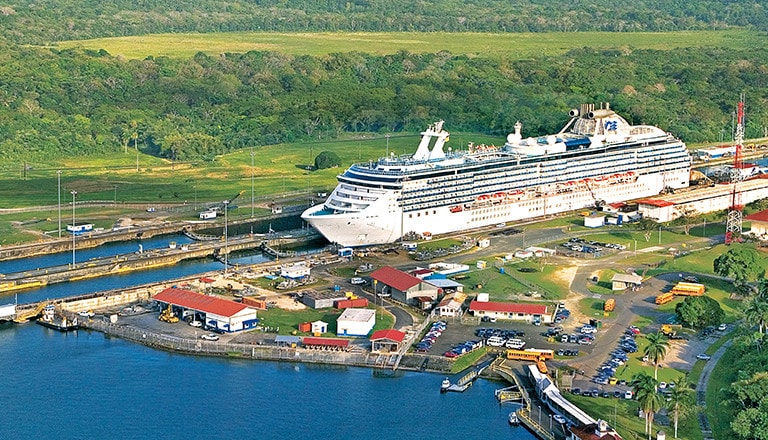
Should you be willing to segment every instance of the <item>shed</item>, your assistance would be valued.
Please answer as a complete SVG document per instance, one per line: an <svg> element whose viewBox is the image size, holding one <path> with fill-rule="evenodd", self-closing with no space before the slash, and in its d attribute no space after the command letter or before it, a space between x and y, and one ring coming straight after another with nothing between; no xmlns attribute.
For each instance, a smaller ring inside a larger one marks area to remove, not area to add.
<svg viewBox="0 0 768 440"><path fill-rule="evenodd" d="M344 336L363 337L368 335L374 327L376 319L376 313L374 309L347 308L337 319L337 336Z"/></svg>
<svg viewBox="0 0 768 440"><path fill-rule="evenodd" d="M371 341L371 351L374 353L383 353L396 352L400 349L406 333L393 329L387 329L385 330L379 330L373 333L370 339Z"/></svg>
<svg viewBox="0 0 768 440"><path fill-rule="evenodd" d="M346 295L340 291L320 292L312 291L304 292L301 298L301 302L307 306L317 309L328 308L334 307L335 303L338 301L347 299Z"/></svg>
<svg viewBox="0 0 768 440"><path fill-rule="evenodd" d="M348 351L349 341L350 340L333 338L315 337L304 337L302 340L302 344L305 348L316 349L340 351Z"/></svg>
<svg viewBox="0 0 768 440"><path fill-rule="evenodd" d="M396 300L408 304L417 305L416 297L428 296L433 300L437 298L441 291L438 287L425 280L422 280L414 276L391 267L385 266L371 273L371 277L374 282L374 290L377 295L384 294L390 294Z"/></svg>
<svg viewBox="0 0 768 440"><path fill-rule="evenodd" d="M327 323L323 321L319 320L311 323L311 333L314 335L319 335L323 333L327 333L328 331L328 323Z"/></svg>
<svg viewBox="0 0 768 440"><path fill-rule="evenodd" d="M300 338L298 336L286 335L277 335L274 340L277 345L283 347L289 347L296 348L300 342Z"/></svg>
<svg viewBox="0 0 768 440"><path fill-rule="evenodd" d="M93 224L87 223L82 224L67 225L66 229L73 235L81 235L85 233L92 232L93 228Z"/></svg>
<svg viewBox="0 0 768 440"><path fill-rule="evenodd" d="M466 293L460 292L446 295L441 301L436 308L437 315L443 317L456 317L462 315L462 306L467 297Z"/></svg>
<svg viewBox="0 0 768 440"><path fill-rule="evenodd" d="M584 218L584 226L594 228L598 227L602 227L605 223L605 215L596 213L594 213Z"/></svg>
<svg viewBox="0 0 768 440"><path fill-rule="evenodd" d="M249 307L244 304L177 288L168 288L153 296L154 300L160 303L169 304L173 307L181 310L182 317L187 310L195 314L200 314L204 315L203 321L207 327L228 332L232 332L254 328L258 322L256 309Z"/></svg>
<svg viewBox="0 0 768 440"><path fill-rule="evenodd" d="M625 290L628 288L636 289L640 287L642 280L642 276L635 274L624 274L618 273L613 276L611 280L612 284L612 290L617 291L621 290Z"/></svg>
<svg viewBox="0 0 768 440"><path fill-rule="evenodd" d="M280 276L284 278L291 279L299 279L310 276L310 268L307 263L303 262L296 262L296 263L288 265L281 266Z"/></svg>
<svg viewBox="0 0 768 440"><path fill-rule="evenodd" d="M477 247L482 248L486 248L490 246L490 238L486 237L482 237L477 239Z"/></svg>

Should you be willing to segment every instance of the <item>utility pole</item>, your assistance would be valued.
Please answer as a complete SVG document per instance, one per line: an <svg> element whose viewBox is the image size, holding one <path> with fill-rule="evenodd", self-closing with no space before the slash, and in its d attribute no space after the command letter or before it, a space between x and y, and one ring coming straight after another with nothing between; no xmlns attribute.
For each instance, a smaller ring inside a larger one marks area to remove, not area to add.
<svg viewBox="0 0 768 440"><path fill-rule="evenodd" d="M76 242L75 240L76 236L75 231L76 233L75 207L75 199L78 191L73 190L71 191L72 197L72 268L74 269L76 261Z"/></svg>
<svg viewBox="0 0 768 440"><path fill-rule="evenodd" d="M251 163L251 216L253 219L254 215L254 199L255 201L254 194L254 152L252 146L250 151Z"/></svg>
<svg viewBox="0 0 768 440"><path fill-rule="evenodd" d="M57 170L57 178L58 184L57 188L58 206L58 237L60 240L61 236L61 175L62 171L61 170Z"/></svg>

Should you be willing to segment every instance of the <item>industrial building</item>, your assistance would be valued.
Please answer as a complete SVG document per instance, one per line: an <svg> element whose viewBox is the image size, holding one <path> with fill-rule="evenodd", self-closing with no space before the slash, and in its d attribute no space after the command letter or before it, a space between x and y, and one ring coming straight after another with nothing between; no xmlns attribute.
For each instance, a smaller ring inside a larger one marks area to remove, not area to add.
<svg viewBox="0 0 768 440"><path fill-rule="evenodd" d="M764 210L747 216L743 219L751 221L751 227L749 233L753 235L757 238L765 241L768 237L768 210Z"/></svg>
<svg viewBox="0 0 768 440"><path fill-rule="evenodd" d="M364 337L368 335L374 327L376 318L376 311L372 309L348 308L337 318L337 336L358 337Z"/></svg>
<svg viewBox="0 0 768 440"><path fill-rule="evenodd" d="M301 302L307 306L315 309L330 308L334 307L337 301L346 300L347 298L345 293L340 291L321 292L311 291L302 292Z"/></svg>
<svg viewBox="0 0 768 440"><path fill-rule="evenodd" d="M422 302L419 298L429 298L434 301L442 293L441 289L425 280L422 280L414 276L391 267L385 266L371 273L371 277L374 281L374 287L376 295L387 294L391 294L392 298L400 302L417 306Z"/></svg>
<svg viewBox="0 0 768 440"><path fill-rule="evenodd" d="M202 320L208 328L229 332L235 332L252 328L258 324L257 310L246 305L212 296L203 295L187 290L175 288L168 288L153 296L154 300L163 305L171 305L174 309L179 309L180 316L195 315L202 315Z"/></svg>
<svg viewBox="0 0 768 440"><path fill-rule="evenodd" d="M732 203L733 184L721 184L715 186L687 191L679 191L674 194L669 194L641 200L637 202L639 211L645 218L652 218L660 222L668 222L680 216L682 212L692 210L699 214L729 209ZM768 179L759 178L740 182L736 186L741 198L741 203L745 205L764 198L768 197Z"/></svg>
<svg viewBox="0 0 768 440"><path fill-rule="evenodd" d="M436 314L441 317L460 317L463 313L462 305L468 296L462 292L454 292L456 293L449 294L444 297L435 309Z"/></svg>
<svg viewBox="0 0 768 440"><path fill-rule="evenodd" d="M612 291L621 291L625 290L629 288L639 288L642 282L642 276L635 274L624 274L618 273L614 274L611 280L612 286Z"/></svg>

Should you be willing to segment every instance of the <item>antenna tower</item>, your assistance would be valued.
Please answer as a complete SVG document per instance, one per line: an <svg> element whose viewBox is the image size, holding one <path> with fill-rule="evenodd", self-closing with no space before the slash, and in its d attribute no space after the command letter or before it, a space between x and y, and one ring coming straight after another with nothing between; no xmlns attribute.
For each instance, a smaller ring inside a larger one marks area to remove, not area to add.
<svg viewBox="0 0 768 440"><path fill-rule="evenodd" d="M725 244L730 245L734 240L739 240L742 233L743 209L741 194L738 188L739 183L743 177L742 170L743 166L742 159L742 149L744 133L744 95L742 94L738 103L737 116L737 122L734 140L735 145L734 163L731 172L731 181L732 185L731 198L731 204L727 214L725 240Z"/></svg>

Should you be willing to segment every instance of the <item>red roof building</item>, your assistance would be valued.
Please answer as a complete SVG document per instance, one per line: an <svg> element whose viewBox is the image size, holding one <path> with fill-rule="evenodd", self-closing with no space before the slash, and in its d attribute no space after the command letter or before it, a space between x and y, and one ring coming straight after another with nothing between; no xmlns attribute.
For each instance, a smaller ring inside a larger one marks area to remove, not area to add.
<svg viewBox="0 0 768 440"><path fill-rule="evenodd" d="M192 316L196 320L198 315L203 314L205 325L211 328L232 332L254 327L258 321L256 317L256 310L243 304L182 289L174 288L167 288L154 296L153 299L161 303L169 304L176 308L181 309L181 316Z"/></svg>
<svg viewBox="0 0 768 440"><path fill-rule="evenodd" d="M388 329L384 330L379 330L373 333L370 339L372 344L371 351L374 353L384 353L397 352L401 347L401 345L405 337L405 333L394 329Z"/></svg>
<svg viewBox="0 0 768 440"><path fill-rule="evenodd" d="M337 350L344 350L348 349L349 340L343 339L330 338L316 337L305 337L302 339L302 343L305 347L310 348L330 349Z"/></svg>
<svg viewBox="0 0 768 440"><path fill-rule="evenodd" d="M573 426L569 426L570 433L569 440L622 440L621 436L603 420L598 420L597 423L577 427Z"/></svg>
<svg viewBox="0 0 768 440"><path fill-rule="evenodd" d="M398 301L409 304L415 305L419 305L418 297L428 297L433 301L442 293L442 289L419 278L391 267L385 266L371 273L370 275L374 282L374 288L377 295L385 295L389 294Z"/></svg>
<svg viewBox="0 0 768 440"><path fill-rule="evenodd" d="M750 233L761 239L765 240L768 236L768 210L765 210L746 216L745 219L751 221Z"/></svg>
<svg viewBox="0 0 768 440"><path fill-rule="evenodd" d="M544 304L533 304L502 302L479 301L474 300L470 303L469 310L474 316L513 320L544 323L548 323L552 321L552 315L549 311L549 307Z"/></svg>

